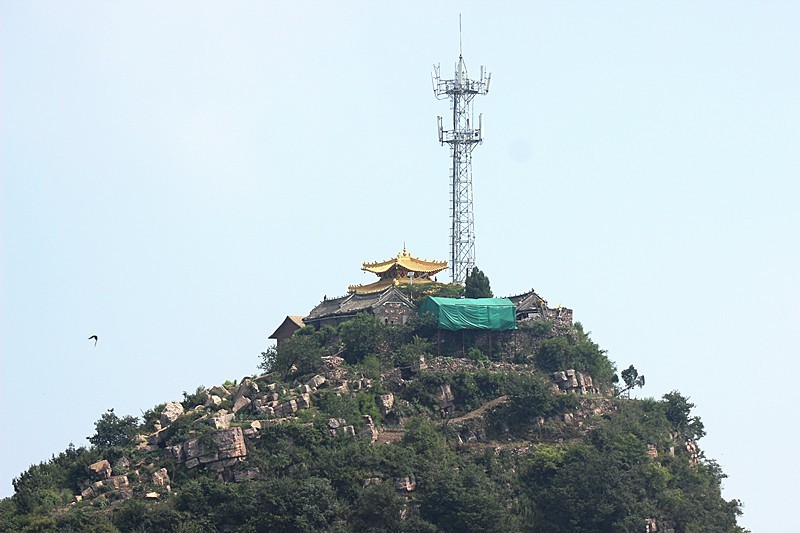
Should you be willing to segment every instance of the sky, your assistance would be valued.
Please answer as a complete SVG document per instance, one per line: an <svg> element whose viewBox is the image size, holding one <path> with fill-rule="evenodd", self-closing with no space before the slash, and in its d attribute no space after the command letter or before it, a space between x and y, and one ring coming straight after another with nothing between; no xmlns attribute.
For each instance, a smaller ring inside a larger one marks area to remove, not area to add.
<svg viewBox="0 0 800 533"><path fill-rule="evenodd" d="M553 305L567 306L621 369L633 364L647 379L638 396L656 398L675 389L691 399L708 432L698 445L725 470L724 496L744 501L741 524L755 531L783 530L800 472L795 452L793 377L799 375L797 325L800 318L800 209L800 3L774 1L566 2L101 2L0 0L0 222L2 229L0 335L0 497L12 494L11 480L25 469L94 434L94 422L108 409L132 416L197 389L254 374L269 336L286 315L304 315L324 297L342 296L350 284L372 282L360 263L390 259L405 246L419 258L449 259L449 151L437 141L436 116L449 116L448 104L433 97L430 75L435 63L449 75L459 55L459 13L463 54L471 77L484 65L493 74L489 94L475 99L474 110L484 115L485 141L472 152L477 264L501 297L534 289Z"/></svg>

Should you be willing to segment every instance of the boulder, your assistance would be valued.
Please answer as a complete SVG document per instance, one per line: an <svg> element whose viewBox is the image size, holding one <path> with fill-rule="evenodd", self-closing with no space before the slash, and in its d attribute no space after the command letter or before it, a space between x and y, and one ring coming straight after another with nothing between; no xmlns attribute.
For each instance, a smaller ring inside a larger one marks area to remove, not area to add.
<svg viewBox="0 0 800 533"><path fill-rule="evenodd" d="M307 383L306 385L312 389L316 389L326 382L326 378L320 375L316 375L310 379Z"/></svg>
<svg viewBox="0 0 800 533"><path fill-rule="evenodd" d="M219 386L215 386L210 389L209 394L212 395L216 395L222 398L230 398L232 393L223 387Z"/></svg>
<svg viewBox="0 0 800 533"><path fill-rule="evenodd" d="M450 385L446 383L440 386L440 390L438 399L439 401L439 406L442 408L452 407L454 400L454 396L451 390Z"/></svg>
<svg viewBox="0 0 800 533"><path fill-rule="evenodd" d="M87 466L87 470L101 480L106 480L111 477L112 469L110 463L104 459L102 460Z"/></svg>
<svg viewBox="0 0 800 533"><path fill-rule="evenodd" d="M659 454L657 449L655 445L650 443L648 443L646 452L649 456L653 458L657 458Z"/></svg>
<svg viewBox="0 0 800 533"><path fill-rule="evenodd" d="M244 396L240 396L235 402L233 408L233 413L237 414L243 411L249 407L252 402L253 401Z"/></svg>
<svg viewBox="0 0 800 533"><path fill-rule="evenodd" d="M224 429L229 429L231 421L235 418L235 415L231 413L223 413L206 420L214 428L219 430Z"/></svg>
<svg viewBox="0 0 800 533"><path fill-rule="evenodd" d="M299 396L296 400L298 408L301 409L308 409L311 405L310 394L304 393Z"/></svg>
<svg viewBox="0 0 800 533"><path fill-rule="evenodd" d="M216 432L213 437L218 449L220 459L228 459L247 456L247 451L241 427L236 427L228 430Z"/></svg>
<svg viewBox="0 0 800 533"><path fill-rule="evenodd" d="M113 469L119 472L123 472L127 470L130 466L130 462L127 458L123 456L114 463Z"/></svg>
<svg viewBox="0 0 800 533"><path fill-rule="evenodd" d="M371 416L369 415L363 415L364 425L360 433L363 436L370 439L370 442L376 442L378 438L378 431Z"/></svg>
<svg viewBox="0 0 800 533"><path fill-rule="evenodd" d="M239 399L243 397L247 398L251 400L257 396L259 392L259 388L257 384L249 377L245 377L234 394L233 399L234 403L237 403Z"/></svg>
<svg viewBox="0 0 800 533"><path fill-rule="evenodd" d="M388 414L392 409L394 402L394 397L392 393L384 394L378 397L378 406L382 415Z"/></svg>
<svg viewBox="0 0 800 533"><path fill-rule="evenodd" d="M180 402L172 401L167 404L162 412L160 416L160 422L162 427L165 428L168 426L184 413L184 408Z"/></svg>
<svg viewBox="0 0 800 533"><path fill-rule="evenodd" d="M170 479L166 468L162 468L152 474L152 483L157 486L165 488L169 493L170 489Z"/></svg>
<svg viewBox="0 0 800 533"><path fill-rule="evenodd" d="M186 460L183 443L171 446L164 447L165 454L168 458L172 460L175 464L180 464Z"/></svg>
<svg viewBox="0 0 800 533"><path fill-rule="evenodd" d="M145 494L145 499L154 500L155 500L159 499L160 495L159 493L155 492L149 492Z"/></svg>
<svg viewBox="0 0 800 533"><path fill-rule="evenodd" d="M113 476L106 480L101 483L106 487L110 487L115 490L121 489L129 486L129 481L127 475L121 475L117 476Z"/></svg>
<svg viewBox="0 0 800 533"><path fill-rule="evenodd" d="M258 479L261 471L257 468L249 468L251 469L237 470L234 474L234 481L238 483L248 480L253 480Z"/></svg>
<svg viewBox="0 0 800 533"><path fill-rule="evenodd" d="M395 489L399 492L411 492L415 490L416 484L415 480L408 476L403 477L395 479L394 483Z"/></svg>
<svg viewBox="0 0 800 533"><path fill-rule="evenodd" d="M219 396L215 394L210 394L206 400L204 404L207 407L219 407L222 403L222 398Z"/></svg>

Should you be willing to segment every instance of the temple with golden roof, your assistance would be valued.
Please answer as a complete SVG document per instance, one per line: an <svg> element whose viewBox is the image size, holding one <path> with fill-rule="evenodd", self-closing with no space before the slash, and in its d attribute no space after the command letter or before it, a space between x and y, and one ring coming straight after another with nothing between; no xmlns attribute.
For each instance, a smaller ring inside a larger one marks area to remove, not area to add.
<svg viewBox="0 0 800 533"><path fill-rule="evenodd" d="M390 287L396 287L416 283L429 283L435 281L434 276L447 268L447 261L432 261L415 258L407 251L405 245L402 252L390 260L362 264L362 271L374 273L379 277L378 281L365 285L352 285L347 288L350 293L369 294L383 291Z"/></svg>

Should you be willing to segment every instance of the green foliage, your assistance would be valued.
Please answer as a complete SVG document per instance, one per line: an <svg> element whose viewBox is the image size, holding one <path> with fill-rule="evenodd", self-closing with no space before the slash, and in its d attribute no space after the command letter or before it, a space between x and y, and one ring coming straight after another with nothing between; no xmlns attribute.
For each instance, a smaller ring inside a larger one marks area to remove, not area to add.
<svg viewBox="0 0 800 533"><path fill-rule="evenodd" d="M695 405L689 402L689 398L683 396L677 391L673 391L662 396L665 402L664 409L665 416L684 437L697 440L701 438L705 435L704 426L698 416L690 417L691 410Z"/></svg>
<svg viewBox="0 0 800 533"><path fill-rule="evenodd" d="M581 323L576 323L574 337L557 337L544 340L536 352L535 361L537 368L547 372L554 372L572 368L591 375L596 384L608 387L613 381L615 369L613 364L608 358L605 351L600 349L598 345L591 340L588 333L584 332Z"/></svg>
<svg viewBox="0 0 800 533"><path fill-rule="evenodd" d="M125 501L115 508L111 516L112 522L121 532L142 533L157 531L167 532L172 531L178 531L183 520L182 514L166 505L161 505L136 499Z"/></svg>
<svg viewBox="0 0 800 533"><path fill-rule="evenodd" d="M125 446L131 442L138 432L139 428L138 418L128 415L121 418L117 416L112 408L102 415L100 419L95 422L95 426L96 432L94 436L87 438L94 447L105 448L116 446Z"/></svg>
<svg viewBox="0 0 800 533"><path fill-rule="evenodd" d="M66 450L48 461L32 466L13 481L14 490L13 503L22 514L47 512L68 502L74 493L78 491L80 482L87 478L86 466L100 459L97 452L82 447L76 448L71 444Z"/></svg>
<svg viewBox="0 0 800 533"><path fill-rule="evenodd" d="M339 325L339 335L344 348L343 357L350 364L356 364L363 360L367 355L379 353L386 339L387 327L372 315L365 313L359 313L356 317Z"/></svg>
<svg viewBox="0 0 800 533"><path fill-rule="evenodd" d="M160 422L160 416L166 406L165 402L143 412L142 417L142 422L140 430L145 433L150 433L155 432L156 422Z"/></svg>
<svg viewBox="0 0 800 533"><path fill-rule="evenodd" d="M412 341L401 346L395 358L395 366L400 368L409 367L414 367L418 366L421 358L430 357L431 343L427 339L414 335Z"/></svg>
<svg viewBox="0 0 800 533"><path fill-rule="evenodd" d="M545 320L526 320L528 321L523 321L518 324L518 328L531 332L536 337L544 337L548 335L552 332L553 326L552 322Z"/></svg>
<svg viewBox="0 0 800 533"><path fill-rule="evenodd" d="M464 295L464 286L457 283L446 283L433 282L429 283L414 283L413 286L405 286L401 289L404 293L412 295L412 300L418 307L427 296L449 298L462 298Z"/></svg>
<svg viewBox="0 0 800 533"><path fill-rule="evenodd" d="M373 380L379 380L381 376L381 359L375 355L371 354L365 357L360 364L359 369L363 374L366 377Z"/></svg>
<svg viewBox="0 0 800 533"><path fill-rule="evenodd" d="M631 364L627 369L623 370L621 374L625 387L616 392L618 396L628 391L628 396L630 390L635 387L643 387L645 383L645 375L639 375L638 370ZM617 381L615 374L614 381Z"/></svg>
<svg viewBox="0 0 800 533"><path fill-rule="evenodd" d="M465 287L464 296L467 298L487 298L494 297L490 287L490 282L487 276L476 266L472 270L467 276L465 280Z"/></svg>
<svg viewBox="0 0 800 533"><path fill-rule="evenodd" d="M267 351L262 353L262 362L258 367L268 372L277 372L285 379L295 376L300 376L317 372L321 367L321 358L325 353L316 335L295 335L284 341L276 347L270 347Z"/></svg>
<svg viewBox="0 0 800 533"><path fill-rule="evenodd" d="M351 522L354 531L381 533L389 531L397 531L399 519L404 505L402 498L398 495L391 482L369 484L357 498Z"/></svg>
<svg viewBox="0 0 800 533"><path fill-rule="evenodd" d="M208 392L206 388L202 385L197 387L194 393L187 393L185 390L183 393L184 400L181 402L184 408L188 410L193 408L199 405L203 405L208 396Z"/></svg>
<svg viewBox="0 0 800 533"><path fill-rule="evenodd" d="M566 338L562 337L544 340L536 355L535 363L538 368L546 372L554 372L566 369L569 361L572 346Z"/></svg>
<svg viewBox="0 0 800 533"><path fill-rule="evenodd" d="M117 533L120 531L107 516L102 514L82 509L78 509L71 512L58 514L55 518L55 525L59 533Z"/></svg>
<svg viewBox="0 0 800 533"><path fill-rule="evenodd" d="M337 392L323 386L314 394L313 405L292 421L264 425L256 438L247 440L248 454L242 468L257 469L256 480L225 484L211 467L184 468L155 453L134 450L129 440L137 430L152 429L164 405L145 412L141 428L134 417L117 417L111 409L98 421L90 449L71 447L50 461L32 467L14 480L15 496L0 501L0 531L39 532L84 531L101 533L159 531L190 533L284 531L392 531L396 532L515 531L642 531L645 518L658 517L660 528L678 531L742 531L736 524L742 503L723 499L719 488L724 475L714 461L693 461L681 448L684 438L699 438L705 433L689 399L674 391L657 400L636 400L557 393L546 372L575 368L608 385L614 375L614 366L578 323L568 334L544 321L528 323L526 358L536 356L539 373L526 368L443 360L442 370L393 371L392 365L406 367L429 355L436 326L424 317L388 328L369 315L360 315L337 330L305 328L263 356L262 367L291 380L318 370L322 355L343 346L349 363L337 371L352 378L360 373L374 380L372 386L355 392ZM141 470L132 501L109 489L103 496L66 508L66 504L90 482L86 465L124 453L132 460L131 470ZM395 393L395 408L388 421L404 424L402 439L375 446L368 439L330 436L327 419L340 418L361 427L365 414L382 423L376 400L383 390ZM197 437L208 444L214 431L197 413L182 416L170 425L166 446ZM153 468L168 467L174 491L155 502L141 499ZM483 345L463 339L459 342L471 360L485 362ZM627 387L644 381L632 365L619 374ZM184 403L191 407L205 399L206 391L201 386L192 394L184 393ZM452 408L443 418L440 403L446 385L453 394ZM395 481L415 481L417 489L404 496L395 491ZM465 445L458 438L472 431L489 441ZM234 424L247 427L252 413L241 412ZM277 390L296 388L298 381L283 383ZM476 415L459 416L481 407Z"/></svg>
<svg viewBox="0 0 800 533"><path fill-rule="evenodd" d="M467 358L473 361L478 362L488 362L489 358L477 347L473 347L468 350L467 354Z"/></svg>
<svg viewBox="0 0 800 533"><path fill-rule="evenodd" d="M210 425L202 423L197 423L193 417L185 415L178 418L169 425L169 435L166 440L166 445L172 445L181 443L194 438L199 438L208 436L215 431Z"/></svg>
<svg viewBox="0 0 800 533"><path fill-rule="evenodd" d="M444 532L482 531L503 533L517 529L506 508L508 497L504 490L492 483L483 471L475 465L468 465L461 470L443 469L432 471L430 478L424 478L418 483L420 494L420 512L423 518L438 526Z"/></svg>

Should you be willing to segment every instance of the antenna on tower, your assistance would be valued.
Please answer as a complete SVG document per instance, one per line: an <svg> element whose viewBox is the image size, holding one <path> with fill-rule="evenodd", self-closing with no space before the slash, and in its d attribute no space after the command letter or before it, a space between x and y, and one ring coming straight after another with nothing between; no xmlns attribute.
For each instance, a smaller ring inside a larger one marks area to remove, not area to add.
<svg viewBox="0 0 800 533"><path fill-rule="evenodd" d="M459 12L459 56L461 57L463 56L462 39L462 22L461 15Z"/></svg>
<svg viewBox="0 0 800 533"><path fill-rule="evenodd" d="M453 283L463 283L475 264L475 242L473 208L471 154L476 145L482 143L482 114L478 119L478 129L474 128L471 120L474 116L472 108L472 101L476 95L487 95L491 76L481 67L479 80L470 80L462 52L461 25L461 15L459 15L459 48L460 53L455 70L454 79L441 79L439 66L435 64L432 78L434 94L438 100L449 99L453 118L453 129L444 129L442 116L437 117L438 133L440 143L450 145L452 161L450 181L451 203L450 268Z"/></svg>

